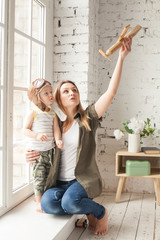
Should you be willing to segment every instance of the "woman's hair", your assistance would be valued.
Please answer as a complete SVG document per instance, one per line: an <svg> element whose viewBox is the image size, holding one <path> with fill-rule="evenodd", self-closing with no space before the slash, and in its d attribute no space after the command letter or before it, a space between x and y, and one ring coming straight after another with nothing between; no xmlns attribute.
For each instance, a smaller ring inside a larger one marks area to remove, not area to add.
<svg viewBox="0 0 160 240"><path fill-rule="evenodd" d="M39 94L42 88L45 88L43 87L50 85L51 87L51 83L48 81L44 79L37 79L31 83L28 89L28 90L27 94L30 101L34 103L37 107L43 111L44 111L48 108L47 107L41 100ZM41 81L45 81L44 82L38 89L35 85L35 81L39 81L37 80Z"/></svg>
<svg viewBox="0 0 160 240"><path fill-rule="evenodd" d="M79 91L75 83L69 80L64 81L60 82L56 89L54 94L54 98L61 110L66 114L65 110L62 104L60 94L60 90L63 84L70 83L73 85L74 85L78 92L79 94ZM75 115L79 112L81 115L81 121L85 128L90 131L91 129L88 123L87 119L89 119L89 116L87 115L82 107L81 103L79 101L79 104L77 106L77 110ZM65 123L66 127L68 123L67 118Z"/></svg>

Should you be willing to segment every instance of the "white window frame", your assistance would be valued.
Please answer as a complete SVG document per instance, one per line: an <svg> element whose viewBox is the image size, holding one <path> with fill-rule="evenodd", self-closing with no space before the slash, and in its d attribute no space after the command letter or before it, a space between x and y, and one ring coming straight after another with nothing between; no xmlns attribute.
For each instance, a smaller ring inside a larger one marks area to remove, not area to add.
<svg viewBox="0 0 160 240"><path fill-rule="evenodd" d="M13 139L13 103L13 86L13 77L14 71L13 69L14 65L13 61L14 57L14 26L15 0L9 1L11 0L6 0L5 17L5 32L4 63L5 61L4 68L4 104L6 111L4 111L4 115L3 120L4 120L3 145L3 177L2 181L3 191L3 205L0 209L0 216L21 202L28 197L33 194L33 188L32 184L28 184L14 192L12 192L13 170ZM53 67L52 62L53 64L53 0L37 0L46 6L46 40L45 45L46 43L45 54L45 71L44 76L47 80L52 81L53 79L53 70L52 72ZM29 164L28 167L29 170Z"/></svg>
<svg viewBox="0 0 160 240"><path fill-rule="evenodd" d="M3 109L3 121L2 146L1 151L2 149L2 165L1 163L2 171L2 198L1 196L2 202L2 206L0 209L1 210L3 214L4 207L6 206L6 194L5 190L6 184L6 174L4 174L5 171L7 167L7 157L6 144L7 140L6 131L5 131L7 128L7 117L4 110L4 106ZM3 89L3 103L5 103L7 98L7 95L5 94L7 91L6 85L7 86L5 79L7 78L7 63L6 65L7 59L7 20L7 10L6 6L7 4L5 1L4 11L5 9L4 16L4 25L3 23L4 29L4 38L3 42L4 46L3 53L4 54L3 57L4 64L3 65L3 78L4 76L3 83L3 87L0 89Z"/></svg>

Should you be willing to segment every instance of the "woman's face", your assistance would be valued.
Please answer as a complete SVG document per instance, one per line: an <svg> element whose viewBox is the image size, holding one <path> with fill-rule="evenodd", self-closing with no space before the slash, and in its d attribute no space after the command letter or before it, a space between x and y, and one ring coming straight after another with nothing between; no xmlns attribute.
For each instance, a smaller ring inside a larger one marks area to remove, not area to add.
<svg viewBox="0 0 160 240"><path fill-rule="evenodd" d="M66 109L71 107L75 108L80 102L78 89L71 83L65 83L61 86L60 90L60 94L61 102L64 108L66 108Z"/></svg>

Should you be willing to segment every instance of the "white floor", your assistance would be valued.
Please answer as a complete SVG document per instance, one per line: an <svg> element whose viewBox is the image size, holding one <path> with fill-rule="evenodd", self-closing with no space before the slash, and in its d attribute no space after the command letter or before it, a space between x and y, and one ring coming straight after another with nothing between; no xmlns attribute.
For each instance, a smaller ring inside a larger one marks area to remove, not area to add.
<svg viewBox="0 0 160 240"><path fill-rule="evenodd" d="M145 194L123 193L121 199L120 203L114 203L115 197L115 193L112 194L108 194L97 198L96 201L103 204L108 210L109 220L109 230L107 236L95 236L91 230L86 229L86 230L79 228L75 228L67 240L93 240L98 239L98 240L102 239L113 240L160 240L160 208L155 201L155 194Z"/></svg>
<svg viewBox="0 0 160 240"><path fill-rule="evenodd" d="M108 209L109 221L109 233L105 236L95 236L91 230L79 228L74 228L75 223L77 216L56 216L45 214L40 214L35 211L35 204L32 197L28 199L2 217L0 219L0 239L3 240L51 240L93 240L97 239L118 240L160 240L160 206L157 205L154 194L146 194L124 193L122 194L120 203L115 203L115 193L107 193L95 199L98 202L103 204Z"/></svg>

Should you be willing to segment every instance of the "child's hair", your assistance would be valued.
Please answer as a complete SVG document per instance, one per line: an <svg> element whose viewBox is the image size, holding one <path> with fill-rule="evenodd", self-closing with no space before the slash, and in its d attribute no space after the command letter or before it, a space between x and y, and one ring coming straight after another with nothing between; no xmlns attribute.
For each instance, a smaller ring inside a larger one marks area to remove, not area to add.
<svg viewBox="0 0 160 240"><path fill-rule="evenodd" d="M44 79L37 79L33 81L30 85L28 89L28 90L27 94L30 101L34 103L37 107L43 111L44 111L48 108L47 107L41 100L39 94L43 87L44 88L45 86L49 86L47 85L51 86L51 83L48 81ZM41 82L39 83L41 84L39 88L36 84L38 82Z"/></svg>
<svg viewBox="0 0 160 240"><path fill-rule="evenodd" d="M79 94L79 91L75 83L69 80L67 80L65 81L60 82L56 89L54 94L54 98L61 110L62 110L66 115L65 110L62 104L60 96L60 90L62 85L66 83L70 83L74 85L76 88ZM89 119L89 116L87 115L82 107L81 103L79 101L79 104L77 106L77 110L76 114L77 113L79 112L81 115L81 119L82 123L86 129L90 131L91 129L88 123L87 119ZM64 124L67 125L68 123L67 118L66 121Z"/></svg>

